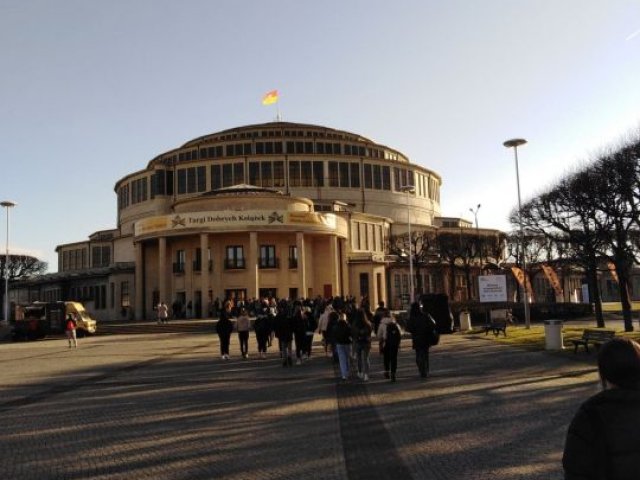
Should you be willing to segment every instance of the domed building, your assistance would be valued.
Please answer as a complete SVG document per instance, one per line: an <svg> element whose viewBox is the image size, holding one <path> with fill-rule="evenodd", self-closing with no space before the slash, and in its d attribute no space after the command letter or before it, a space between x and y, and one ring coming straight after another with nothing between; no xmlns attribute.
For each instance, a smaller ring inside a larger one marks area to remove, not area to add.
<svg viewBox="0 0 640 480"><path fill-rule="evenodd" d="M409 218L412 228L432 227L439 216L441 178L436 172L410 162L401 152L354 133L313 125L283 122L275 122L234 128L196 138L173 150L159 154L144 167L116 181L118 225L112 230L97 232L84 241L58 246L59 271L35 282L22 300L76 299L90 301L97 318L151 318L158 302L183 305L187 316L204 317L213 299L273 296L292 298L341 295L368 296L372 305L381 300L389 302L392 289L386 255L389 235L405 233Z"/></svg>

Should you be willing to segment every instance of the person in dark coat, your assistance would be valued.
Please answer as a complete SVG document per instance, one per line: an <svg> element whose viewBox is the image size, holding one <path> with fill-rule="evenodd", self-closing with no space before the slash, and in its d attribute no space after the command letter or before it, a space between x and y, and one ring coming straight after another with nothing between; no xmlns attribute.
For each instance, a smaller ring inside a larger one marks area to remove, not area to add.
<svg viewBox="0 0 640 480"><path fill-rule="evenodd" d="M267 346L270 333L270 321L268 317L269 313L267 304L264 304L258 311L254 324L254 330L260 358L266 358Z"/></svg>
<svg viewBox="0 0 640 480"><path fill-rule="evenodd" d="M220 316L216 326L216 330L220 341L221 358L224 360L229 360L229 351L230 339L233 328L233 324L231 320L231 303L226 302L220 314Z"/></svg>
<svg viewBox="0 0 640 480"><path fill-rule="evenodd" d="M281 357L283 360L283 367L292 366L292 345L294 328L292 318L286 313L286 305L280 304L277 309L277 313L274 320L274 328L275 334L279 342L280 352Z"/></svg>
<svg viewBox="0 0 640 480"><path fill-rule="evenodd" d="M566 480L635 480L640 478L640 381L640 344L628 338L615 338L602 346L598 355L598 367L603 386L603 391L591 397L579 407L568 429L562 462Z"/></svg>
<svg viewBox="0 0 640 480"><path fill-rule="evenodd" d="M431 318L427 313L423 311L418 302L414 302L411 306L407 326L407 330L412 334L412 342L416 357L416 363L421 378L427 378L429 371L429 357L430 337L435 326Z"/></svg>

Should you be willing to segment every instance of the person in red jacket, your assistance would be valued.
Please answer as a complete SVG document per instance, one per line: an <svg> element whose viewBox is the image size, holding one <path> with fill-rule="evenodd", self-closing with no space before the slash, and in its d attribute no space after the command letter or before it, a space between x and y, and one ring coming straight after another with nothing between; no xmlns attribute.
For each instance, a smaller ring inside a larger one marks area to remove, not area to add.
<svg viewBox="0 0 640 480"><path fill-rule="evenodd" d="M568 429L562 462L566 480L635 480L639 479L640 445L638 434L640 430L640 344L628 338L615 338L601 346L598 356L598 367L604 390L593 396L581 405L574 417Z"/></svg>
<svg viewBox="0 0 640 480"><path fill-rule="evenodd" d="M73 343L74 348L77 348L77 340L76 327L77 323L73 313L67 314L65 329L66 335L68 340L69 348L71 348Z"/></svg>

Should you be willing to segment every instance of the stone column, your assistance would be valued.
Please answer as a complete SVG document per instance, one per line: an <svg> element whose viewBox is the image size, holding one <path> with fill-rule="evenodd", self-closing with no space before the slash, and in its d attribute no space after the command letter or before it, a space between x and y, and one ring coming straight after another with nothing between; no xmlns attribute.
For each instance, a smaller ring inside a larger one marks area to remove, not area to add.
<svg viewBox="0 0 640 480"><path fill-rule="evenodd" d="M172 299L168 298L167 283L167 265L169 265L166 260L166 252L167 242L166 237L160 237L158 240L158 279L159 301L166 303L169 307L172 303Z"/></svg>
<svg viewBox="0 0 640 480"><path fill-rule="evenodd" d="M142 242L137 242L134 244L135 254L135 308L134 312L136 321L144 318L144 293L143 289L144 283L144 247Z"/></svg>
<svg viewBox="0 0 640 480"><path fill-rule="evenodd" d="M305 241L303 232L296 232L296 244L298 256L298 263L297 267L298 277L298 284L299 296L306 298L307 296L306 267L305 269Z"/></svg>
<svg viewBox="0 0 640 480"><path fill-rule="evenodd" d="M249 249L247 263L247 279L248 277L247 294L247 298L257 298L259 290L259 280L258 257L258 246L257 231L251 231L249 235L250 236L249 243Z"/></svg>
<svg viewBox="0 0 640 480"><path fill-rule="evenodd" d="M329 237L330 257L328 260L330 265L330 276L332 288L332 292L334 296L338 296L342 294L341 289L339 283L339 261L338 240L336 235L332 235Z"/></svg>
<svg viewBox="0 0 640 480"><path fill-rule="evenodd" d="M207 293L210 288L211 282L211 275L209 271L208 254L207 256L208 248L208 233L201 233L200 236L201 262L201 287L203 302L203 309L206 300L207 302Z"/></svg>
<svg viewBox="0 0 640 480"><path fill-rule="evenodd" d="M350 290L349 271L348 267L347 254L347 240L339 237L338 242L340 247L338 251L340 256L339 263L342 273L342 285L341 285L344 296L345 295L349 294Z"/></svg>

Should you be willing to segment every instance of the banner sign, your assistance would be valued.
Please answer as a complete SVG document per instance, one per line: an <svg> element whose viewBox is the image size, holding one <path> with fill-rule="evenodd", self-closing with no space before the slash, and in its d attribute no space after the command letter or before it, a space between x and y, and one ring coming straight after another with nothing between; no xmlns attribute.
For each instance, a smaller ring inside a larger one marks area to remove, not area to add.
<svg viewBox="0 0 640 480"><path fill-rule="evenodd" d="M320 229L326 231L334 231L338 228L337 215L330 213L326 213L277 210L264 211L260 210L248 210L244 211L223 211L182 213L146 218L135 223L134 230L135 236L161 232L194 229L216 231L223 231L238 228L250 228L275 226L308 227L312 230Z"/></svg>
<svg viewBox="0 0 640 480"><path fill-rule="evenodd" d="M480 302L507 302L507 284L505 275L485 275L478 277L479 295Z"/></svg>

